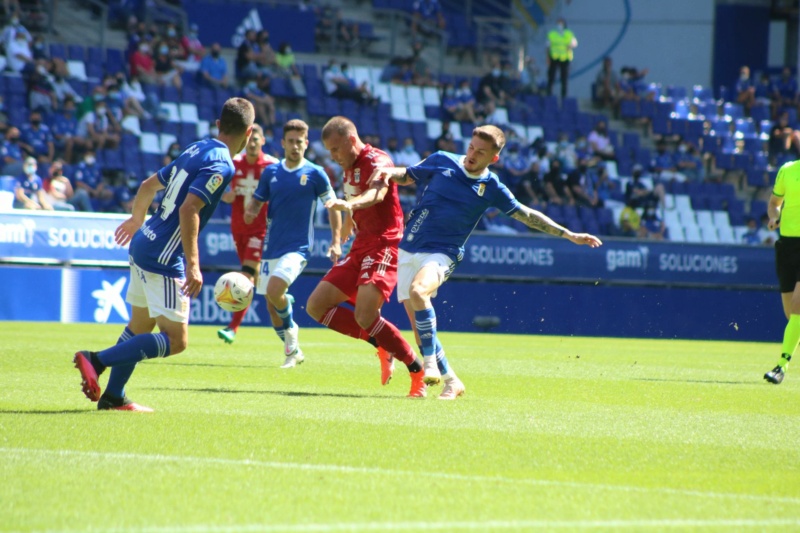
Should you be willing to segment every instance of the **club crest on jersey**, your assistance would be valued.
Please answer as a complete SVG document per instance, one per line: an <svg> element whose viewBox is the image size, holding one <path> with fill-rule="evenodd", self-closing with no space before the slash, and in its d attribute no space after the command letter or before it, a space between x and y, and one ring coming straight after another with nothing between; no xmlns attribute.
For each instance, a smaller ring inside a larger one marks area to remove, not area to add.
<svg viewBox="0 0 800 533"><path fill-rule="evenodd" d="M206 184L205 188L212 194L223 184L224 180L221 174L214 174L209 180Z"/></svg>
<svg viewBox="0 0 800 533"><path fill-rule="evenodd" d="M356 183L360 183L360 168L356 168L354 171L354 182Z"/></svg>
<svg viewBox="0 0 800 533"><path fill-rule="evenodd" d="M302 174L300 177L300 184L301 186L305 186L306 185L308 180L308 176L306 174Z"/></svg>
<svg viewBox="0 0 800 533"><path fill-rule="evenodd" d="M478 185L477 192L478 196L482 197L483 196L485 192L486 185L485 183L481 183Z"/></svg>

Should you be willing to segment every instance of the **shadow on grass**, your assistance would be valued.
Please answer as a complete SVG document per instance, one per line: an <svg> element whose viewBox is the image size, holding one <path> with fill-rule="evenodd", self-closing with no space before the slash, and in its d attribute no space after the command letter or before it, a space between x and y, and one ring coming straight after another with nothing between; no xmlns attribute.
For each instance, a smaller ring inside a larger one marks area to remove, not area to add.
<svg viewBox="0 0 800 533"><path fill-rule="evenodd" d="M185 366L208 367L231 368L242 368L246 369L261 368L277 368L276 364L268 365L231 365L225 364L203 363L195 363L169 362L159 362L159 365L174 366Z"/></svg>
<svg viewBox="0 0 800 533"><path fill-rule="evenodd" d="M328 397L332 398L387 399L406 398L403 396L390 396L363 394L316 392L294 391L262 390L246 390L236 389L214 388L149 388L148 390L207 393L218 394L255 394L274 395L292 397Z"/></svg>
<svg viewBox="0 0 800 533"><path fill-rule="evenodd" d="M42 409L36 410L10 410L0 409L0 415L5 414L26 414L49 415L76 414L80 414L93 413L97 411L96 409L60 409L46 410Z"/></svg>
<svg viewBox="0 0 800 533"><path fill-rule="evenodd" d="M681 379L651 378L636 378L635 381L662 382L689 383L710 384L739 385L759 385L761 384L753 381L734 381L712 380L703 380Z"/></svg>

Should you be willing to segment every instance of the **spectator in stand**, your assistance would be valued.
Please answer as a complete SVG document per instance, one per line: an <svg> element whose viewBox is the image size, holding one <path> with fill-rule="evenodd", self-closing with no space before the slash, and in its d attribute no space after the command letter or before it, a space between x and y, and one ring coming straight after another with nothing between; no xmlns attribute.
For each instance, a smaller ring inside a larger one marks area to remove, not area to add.
<svg viewBox="0 0 800 533"><path fill-rule="evenodd" d="M752 80L749 67L745 65L741 67L740 74L735 86L736 96L736 101L744 107L745 113L749 114L751 108L755 101L755 85Z"/></svg>
<svg viewBox="0 0 800 533"><path fill-rule="evenodd" d="M0 39L5 46L7 51L9 47L17 37L17 35L22 34L28 43L32 43L32 37L30 33L21 22L19 16L19 10L12 13L7 25L2 28L2 33L0 33Z"/></svg>
<svg viewBox="0 0 800 533"><path fill-rule="evenodd" d="M158 78L155 71L155 64L151 52L150 42L140 42L135 52L130 57L130 73L131 77L138 77L142 82L152 84L158 84Z"/></svg>
<svg viewBox="0 0 800 533"><path fill-rule="evenodd" d="M26 34L18 31L14 37L6 46L7 67L13 72L23 74L29 74L35 67L35 63Z"/></svg>
<svg viewBox="0 0 800 533"><path fill-rule="evenodd" d="M340 9L335 10L336 39L336 48L341 48L348 52L354 49L361 43L360 38L360 27L357 22L346 20L342 17L342 13Z"/></svg>
<svg viewBox="0 0 800 533"><path fill-rule="evenodd" d="M776 97L776 108L781 109L785 107L792 107L797 108L800 104L800 98L798 98L798 86L796 77L793 76L791 68L787 66L783 68L782 72L780 77L775 85Z"/></svg>
<svg viewBox="0 0 800 533"><path fill-rule="evenodd" d="M422 158L415 148L413 138L407 137L404 141L403 147L396 159L393 160L396 166L401 166L406 167L415 165L420 162Z"/></svg>
<svg viewBox="0 0 800 533"><path fill-rule="evenodd" d="M96 161L95 152L90 149L84 154L84 159L77 166L74 173L73 180L76 189L84 190L91 200L94 210L102 210L109 201L113 199L113 191L105 182L102 176L101 170Z"/></svg>
<svg viewBox="0 0 800 533"><path fill-rule="evenodd" d="M667 237L667 230L664 221L659 218L655 209L650 208L645 210L640 220L640 225L637 237L651 240L665 240Z"/></svg>
<svg viewBox="0 0 800 533"><path fill-rule="evenodd" d="M755 85L754 94L754 103L757 105L770 107L770 117L775 116L777 102L776 97L777 93L776 88L767 72L763 72L759 78L759 82Z"/></svg>
<svg viewBox="0 0 800 533"><path fill-rule="evenodd" d="M22 126L20 137L20 145L22 149L30 155L37 159L38 162L48 164L52 162L55 154L55 148L52 135L50 129L42 120L42 114L37 111L32 111L29 116L29 123Z"/></svg>
<svg viewBox="0 0 800 533"><path fill-rule="evenodd" d="M500 61L497 57L493 57L491 61L491 68L490 72L483 76L480 80L478 88L477 100L480 105L484 105L488 102L494 103L496 107L505 107L508 96L504 89L505 85L503 79Z"/></svg>
<svg viewBox="0 0 800 533"><path fill-rule="evenodd" d="M557 20L556 28L551 30L547 36L547 54L548 64L547 87L547 94L551 96L557 70L559 72L561 87L561 95L562 99L566 97L568 90L568 86L569 68L574 56L573 50L577 47L578 43L572 31L568 29L564 17Z"/></svg>
<svg viewBox="0 0 800 533"><path fill-rule="evenodd" d="M461 122L477 123L474 106L475 101L469 86L469 82L465 80L466 86L466 90L457 92L451 83L445 84L442 97L442 106L450 120Z"/></svg>
<svg viewBox="0 0 800 533"><path fill-rule="evenodd" d="M747 230L743 233L741 238L742 244L754 246L760 246L762 243L762 238L760 233L760 229L756 221L753 217L749 216L746 219L746 226Z"/></svg>
<svg viewBox="0 0 800 533"><path fill-rule="evenodd" d="M579 166L567 175L567 187L577 205L593 207L600 205L600 201L592 176L587 168L583 166Z"/></svg>
<svg viewBox="0 0 800 533"><path fill-rule="evenodd" d="M94 87L90 96L82 99L78 107L77 118L80 120L89 112L93 111L98 102L105 101L107 96L106 93L105 86L101 84Z"/></svg>
<svg viewBox="0 0 800 533"><path fill-rule="evenodd" d="M48 201L43 185L42 179L37 173L37 167L36 160L32 157L27 157L24 162L23 171L22 175L17 176L17 184L15 190L15 199L13 207L18 209L41 210L53 210L53 206Z"/></svg>
<svg viewBox="0 0 800 533"><path fill-rule="evenodd" d="M540 179L533 167L530 159L520 148L519 144L514 143L507 146L505 154L502 158L506 176L506 184L515 196L521 203L530 207L537 207L544 203L546 196Z"/></svg>
<svg viewBox="0 0 800 533"><path fill-rule="evenodd" d="M205 54L205 49L198 37L198 24L192 23L187 34L183 36L180 42L182 50L182 56L177 63L184 70L190 72L195 72L199 69L200 63Z"/></svg>
<svg viewBox="0 0 800 533"><path fill-rule="evenodd" d="M23 162L23 152L20 146L20 131L15 126L10 126L6 133L5 139L0 150L3 158L3 163L2 174L16 176L22 174Z"/></svg>
<svg viewBox="0 0 800 533"><path fill-rule="evenodd" d="M613 69L611 57L604 58L602 67L595 80L597 96L602 106L613 110L614 116L617 116L619 111L619 104L622 97L622 92L618 76Z"/></svg>
<svg viewBox="0 0 800 533"><path fill-rule="evenodd" d="M70 98L74 101L80 101L83 99L80 95L72 86L65 77L55 73L51 80L51 85L56 98L57 103L55 110L62 109L67 98Z"/></svg>
<svg viewBox="0 0 800 533"><path fill-rule="evenodd" d="M221 48L219 43L214 43L210 49L210 53L201 60L199 71L201 80L206 86L227 88L229 84L227 72L227 63L221 56Z"/></svg>
<svg viewBox="0 0 800 533"><path fill-rule="evenodd" d="M619 81L622 99L639 101L647 91L647 85L644 81L644 77L649 73L649 68L640 69L630 66L623 66L620 71L620 76ZM646 96L652 99L654 95Z"/></svg>
<svg viewBox="0 0 800 533"><path fill-rule="evenodd" d="M96 150L107 148L114 148L120 143L120 133L121 129L116 119L110 111L104 100L96 102L94 110L86 113L80 120L78 124L78 135L89 138L92 143L92 148Z"/></svg>
<svg viewBox="0 0 800 533"><path fill-rule="evenodd" d="M450 121L444 120L442 123L441 135L435 140L435 149L438 151L446 151L452 153L457 153L458 149L453 135L450 129Z"/></svg>
<svg viewBox="0 0 800 533"><path fill-rule="evenodd" d="M44 187L51 203L57 210L59 205L67 204L70 207L63 210L73 210L85 212L89 212L93 211L90 199L85 190L74 190L70 181L63 173L63 161L57 160L50 166L49 173L49 179L45 180Z"/></svg>
<svg viewBox="0 0 800 533"><path fill-rule="evenodd" d="M575 145L569 142L569 135L565 132L559 133L559 140L556 146L556 150L554 156L560 160L563 168L568 173L574 170L578 167L578 159ZM588 164L583 166L588 168Z"/></svg>
<svg viewBox="0 0 800 533"><path fill-rule="evenodd" d="M632 200L628 200L625 206L620 213L619 226L620 232L620 236L634 238L638 237L640 233L641 221L641 217Z"/></svg>
<svg viewBox="0 0 800 533"><path fill-rule="evenodd" d="M388 137L387 144L385 150L392 160L396 163L401 153L398 143L397 137Z"/></svg>
<svg viewBox="0 0 800 533"><path fill-rule="evenodd" d="M668 151L666 141L661 140L656 143L656 152L651 162L651 166L654 176L663 181L669 180L671 181L686 182L686 177L683 173L678 172L674 155Z"/></svg>
<svg viewBox="0 0 800 533"><path fill-rule="evenodd" d="M632 177L632 181L627 184L625 194L626 204L630 204L634 207L642 207L646 209L660 207L663 209L664 205L665 191L663 184L659 183L652 187L648 186L643 179L643 167L639 163L633 166Z"/></svg>
<svg viewBox="0 0 800 533"><path fill-rule="evenodd" d="M278 67L276 59L276 54L269 41L269 31L262 29L257 33L256 40L257 45L255 49L256 51L255 60L262 73L273 75Z"/></svg>
<svg viewBox="0 0 800 533"><path fill-rule="evenodd" d="M28 82L28 100L30 109L35 110L41 110L48 114L52 113L58 106L58 100L52 85L49 80L44 65L40 64L29 73Z"/></svg>
<svg viewBox="0 0 800 533"><path fill-rule="evenodd" d="M75 102L72 98L67 97L64 102L61 112L55 115L52 124L52 132L54 140L54 145L58 152L63 154L64 159L70 164L73 160L73 153L75 149L84 150L91 146L91 140L77 135L78 123L76 116L76 107Z"/></svg>
<svg viewBox="0 0 800 533"><path fill-rule="evenodd" d="M284 77L288 77L295 95L301 98L305 98L307 94L305 86L300 72L296 64L296 60L291 47L286 41L280 44L278 52L275 55L276 65L276 72Z"/></svg>
<svg viewBox="0 0 800 533"><path fill-rule="evenodd" d="M341 99L351 99L361 103L366 103L373 100L365 82L358 86L346 75L347 69L347 64L343 63L341 67L336 64L334 59L331 59L328 67L323 76L323 82L326 93L330 96Z"/></svg>
<svg viewBox="0 0 800 533"><path fill-rule="evenodd" d="M550 163L549 171L544 176L544 190L547 196L547 201L554 204L561 205L566 204L571 205L575 205L575 200L570 189L567 185L567 176L563 174L560 161L554 158Z"/></svg>
<svg viewBox="0 0 800 533"><path fill-rule="evenodd" d="M412 75L412 84L420 86L430 86L434 87L438 86L438 82L434 78L430 67L428 63L424 58L422 54L423 47L422 42L418 41L413 43L412 48L412 54L409 59L411 65Z"/></svg>
<svg viewBox="0 0 800 533"><path fill-rule="evenodd" d="M243 87L242 95L252 103L255 109L256 117L256 121L262 124L270 127L274 126L276 122L275 113L275 101L273 97L259 87L259 81L255 79L251 79ZM262 81L265 77L268 82L269 77L262 76Z"/></svg>
<svg viewBox="0 0 800 533"><path fill-rule="evenodd" d="M255 30L250 29L245 32L244 38L238 48L235 64L235 72L237 80L243 84L248 80L256 77L262 72L257 62L258 49L257 34Z"/></svg>
<svg viewBox="0 0 800 533"><path fill-rule="evenodd" d="M696 147L692 144L683 140L679 143L677 152L674 156L675 165L678 171L691 180L701 182L705 181L705 171L703 161L699 155Z"/></svg>
<svg viewBox="0 0 800 533"><path fill-rule="evenodd" d="M533 56L529 56L524 59L522 67L519 72L520 92L528 94L539 94L541 91L541 85L540 78L541 72Z"/></svg>
<svg viewBox="0 0 800 533"><path fill-rule="evenodd" d="M170 54L170 49L168 44L164 40L158 45L157 53L154 59L154 71L159 85L165 85L170 84L177 89L180 90L182 86L181 70L175 65L173 59Z"/></svg>
<svg viewBox="0 0 800 533"><path fill-rule="evenodd" d="M272 126L263 128L264 134L264 143L262 150L264 153L272 156L278 158L279 154L283 154L283 149L280 140L275 138Z"/></svg>
<svg viewBox="0 0 800 533"><path fill-rule="evenodd" d="M162 163L162 167L165 167L171 163L180 156L183 150L179 142L172 142L169 146L164 156Z"/></svg>
<svg viewBox="0 0 800 533"><path fill-rule="evenodd" d="M424 36L430 36L435 35L446 28L446 20L439 0L417 0L413 3L412 10L411 35L413 39L418 33Z"/></svg>
<svg viewBox="0 0 800 533"><path fill-rule="evenodd" d="M158 100L157 96L153 95L154 102L149 101L140 83L137 78L132 78L129 82L124 73L120 72L116 76L116 83L114 89L119 93L119 97L122 102L122 113L123 117L130 116L135 116L139 118L152 118L152 114L142 104L146 105L156 111L158 108ZM108 98L112 98L111 92Z"/></svg>
<svg viewBox="0 0 800 533"><path fill-rule="evenodd" d="M597 166L593 171L590 168L589 172L594 172L594 181L593 186L598 200L596 206L601 207L609 206L611 204L620 202L613 199L615 192L619 186L617 181L611 179L606 165L602 164Z"/></svg>
<svg viewBox="0 0 800 533"><path fill-rule="evenodd" d="M596 123L594 128L587 137L587 141L593 155L594 155L605 161L616 161L615 150L608 135L607 128L605 121L601 120Z"/></svg>
<svg viewBox="0 0 800 533"><path fill-rule="evenodd" d="M786 161L800 158L800 133L792 128L789 124L789 113L784 111L779 116L777 121L773 124L768 143L769 162L773 166L780 166Z"/></svg>

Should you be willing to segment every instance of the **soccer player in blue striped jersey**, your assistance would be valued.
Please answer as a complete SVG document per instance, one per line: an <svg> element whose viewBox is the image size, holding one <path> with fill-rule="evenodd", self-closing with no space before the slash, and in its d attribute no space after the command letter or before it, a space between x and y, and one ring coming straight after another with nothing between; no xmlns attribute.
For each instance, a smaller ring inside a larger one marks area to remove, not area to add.
<svg viewBox="0 0 800 533"><path fill-rule="evenodd" d="M284 159L264 169L255 192L245 207L244 222L250 224L255 220L264 204L269 201L267 213L267 229L257 285L257 293L265 295L275 331L284 342L285 361L281 368L291 368L304 361L304 356L298 342L298 326L293 320L293 298L288 293L288 289L305 268L313 243L315 213L319 200L323 203L336 198L327 175L323 168L308 161L304 157L308 144L308 125L300 119L293 119L284 124L281 144L284 150ZM328 254L335 263L341 255L341 216L338 210L328 209L331 231L331 243Z"/></svg>
<svg viewBox="0 0 800 533"><path fill-rule="evenodd" d="M204 283L199 263L198 236L214 211L235 171L231 157L243 149L252 130L254 111L252 104L243 98L233 98L226 101L216 122L219 129L218 138L199 141L188 146L179 157L143 182L134 199L131 217L118 226L115 234L116 242L122 246L130 244L130 280L126 300L132 306L131 318L116 345L98 352L78 351L73 360L81 374L83 392L91 401L98 402L98 410L153 411L127 399L124 389L137 363L141 360L178 354L186 349L188 342L188 323L191 298L198 295ZM159 210L145 222L147 210L157 192L166 188ZM108 384L102 396L98 378L107 367L111 368ZM153 334L156 324L160 331Z"/></svg>
<svg viewBox="0 0 800 533"><path fill-rule="evenodd" d="M427 184L414 210L410 213L403 239L399 245L398 280L398 300L404 303L423 356L426 384L436 384L443 378L446 383L439 399L452 400L464 393L465 387L449 365L437 336L436 316L431 300L463 257L465 243L486 210L492 206L532 228L552 235L566 238L575 243L597 247L602 244L598 238L589 234L571 232L541 213L519 203L488 166L498 160L505 141L504 133L496 126L484 125L474 129L466 156L439 151L412 167L377 169L370 178L375 188L385 187L390 179L401 185L417 182L421 186ZM442 371L436 364L437 355Z"/></svg>

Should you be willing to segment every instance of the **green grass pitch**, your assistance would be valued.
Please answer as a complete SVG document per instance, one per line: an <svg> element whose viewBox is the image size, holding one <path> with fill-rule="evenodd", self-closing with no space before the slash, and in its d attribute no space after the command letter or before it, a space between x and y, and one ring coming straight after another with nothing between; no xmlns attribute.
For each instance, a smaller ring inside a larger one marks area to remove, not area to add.
<svg viewBox="0 0 800 533"><path fill-rule="evenodd" d="M767 385L761 377L776 361L780 344L638 340L441 333L449 358L468 388L465 396L454 402L436 401L440 386L422 400L406 399L410 380L401 364L389 386L380 387L378 362L369 346L321 329L300 330L307 362L293 370L281 370L281 345L270 329L243 328L233 346L221 344L212 327L190 326L190 349L179 356L140 364L127 390L133 400L156 409L154 414L99 412L80 392L79 375L70 362L75 349L102 349L115 341L122 326L1 323L0 334L0 531L291 532L387 531L800 531L800 367L790 369L782 386Z"/></svg>

